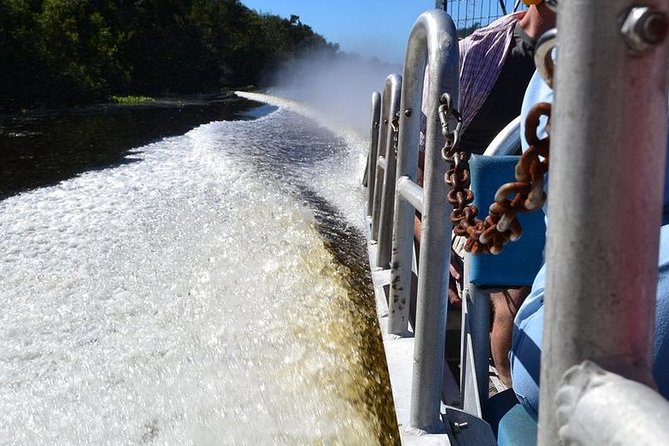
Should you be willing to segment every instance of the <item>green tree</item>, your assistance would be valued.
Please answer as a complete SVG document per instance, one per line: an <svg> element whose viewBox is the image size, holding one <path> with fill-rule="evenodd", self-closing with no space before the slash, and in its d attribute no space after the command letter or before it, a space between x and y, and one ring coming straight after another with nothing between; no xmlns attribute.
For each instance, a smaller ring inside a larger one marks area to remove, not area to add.
<svg viewBox="0 0 669 446"><path fill-rule="evenodd" d="M339 47L328 42L294 15L288 19L256 12L246 7L238 0L0 0L0 107L42 103L79 103L102 100L113 94L154 95L192 93L263 82L274 69L291 63L302 56L322 51L331 56L338 55Z"/></svg>

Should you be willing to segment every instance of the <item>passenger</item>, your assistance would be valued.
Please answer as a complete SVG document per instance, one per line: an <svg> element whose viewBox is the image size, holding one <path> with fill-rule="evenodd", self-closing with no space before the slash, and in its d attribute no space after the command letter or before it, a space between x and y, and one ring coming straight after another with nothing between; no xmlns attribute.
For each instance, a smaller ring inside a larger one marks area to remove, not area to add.
<svg viewBox="0 0 669 446"><path fill-rule="evenodd" d="M513 388L519 400L536 421L538 415L540 364L544 310L543 302L546 277L546 268L545 263L536 276L530 293L515 317L512 349L510 356L512 370ZM666 369L669 362L669 171L665 175L663 219L660 231L659 264L653 352L653 374L659 391L665 398L669 398L669 374ZM523 104L522 116L525 116L531 107L538 102L553 102L553 93L536 72L529 84ZM521 128L521 136L525 130ZM667 148L669 154L669 140Z"/></svg>
<svg viewBox="0 0 669 446"><path fill-rule="evenodd" d="M498 133L510 122L519 115L524 92L534 71L534 51L537 38L549 29L555 26L555 13L542 3L528 7L528 11L522 11L505 16L485 27L475 31L469 36L460 41L460 97L459 110L462 116L462 131L460 149L472 153L481 154Z"/></svg>
<svg viewBox="0 0 669 446"><path fill-rule="evenodd" d="M522 11L507 15L474 32L459 42L460 60L460 95L459 108L462 118L462 131L460 148L471 153L482 153L495 136L511 121L519 115L523 95L535 68L533 57L537 38L546 31L555 26L555 13L541 1L537 4L529 7L528 11ZM424 151L424 132L421 132L420 149Z"/></svg>
<svg viewBox="0 0 669 446"><path fill-rule="evenodd" d="M536 41L541 34L555 26L556 14L540 0L526 10L504 16L460 41L460 95L459 108L462 118L462 129L460 149L472 153L481 154L498 133L520 113L523 95L535 69L534 52ZM505 385L510 386L511 380L508 357L510 348L514 316L529 291L529 286L491 293L492 324L491 337L491 351L498 375ZM461 281L462 261L453 251L451 257L449 289L449 301L457 306L460 302L456 282ZM422 133L419 166L424 166L424 139ZM416 222L416 240L420 239L420 220ZM418 181L422 184L422 169L419 169Z"/></svg>

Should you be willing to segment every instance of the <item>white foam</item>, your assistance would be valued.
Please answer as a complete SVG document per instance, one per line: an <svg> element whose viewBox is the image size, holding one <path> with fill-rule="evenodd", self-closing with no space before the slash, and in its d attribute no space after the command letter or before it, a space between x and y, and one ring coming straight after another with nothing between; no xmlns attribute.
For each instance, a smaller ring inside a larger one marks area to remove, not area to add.
<svg viewBox="0 0 669 446"><path fill-rule="evenodd" d="M367 444L376 441L370 423L345 396L351 379L347 361L355 357L354 345L337 344L331 325L346 324L336 298L347 293L333 271L331 259L313 228L312 213L290 194L291 184L251 168L267 141L282 136L270 133L278 120L291 118L281 111L253 122L216 122L136 150L129 157L142 160L107 170L89 172L58 185L15 196L0 202L0 389L0 443L27 445L172 444L302 444L323 443ZM356 147L336 159L324 160L300 172L316 182L316 188L352 216L359 202L350 169L358 169L359 155Z"/></svg>
<svg viewBox="0 0 669 446"><path fill-rule="evenodd" d="M339 119L323 110L303 103L282 97L265 94L236 91L238 96L284 108L311 119L343 139L349 149L333 163L332 160L324 160L314 169L304 174L321 195L340 210L348 221L361 231L364 227L361 210L363 199L362 174L367 158L369 147L369 135L361 134L359 130L347 124L345 120Z"/></svg>

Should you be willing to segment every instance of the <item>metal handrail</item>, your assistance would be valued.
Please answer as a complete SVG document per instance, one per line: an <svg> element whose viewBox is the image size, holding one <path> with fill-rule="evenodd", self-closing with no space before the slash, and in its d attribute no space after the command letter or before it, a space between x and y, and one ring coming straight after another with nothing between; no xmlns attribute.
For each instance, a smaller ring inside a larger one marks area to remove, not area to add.
<svg viewBox="0 0 669 446"><path fill-rule="evenodd" d="M391 83L390 78L392 75L386 78L382 92L380 102L380 122L379 122L377 154L379 160L383 159L383 163L377 163L375 175L375 190L371 202L372 209L371 232L371 236L373 240L377 240L380 222L381 206L382 197L384 192L383 184L385 176L385 171L387 167L387 161L385 158L387 151L387 146L391 142L392 132L391 125L393 109L391 109L391 104L390 91Z"/></svg>
<svg viewBox="0 0 669 446"><path fill-rule="evenodd" d="M545 296L538 441L541 446L558 443L559 424L556 397L563 374L570 368L588 359L628 378L643 382L651 382L650 370L658 264L659 231L663 188L667 134L667 68L669 44L665 34L643 49L638 41L649 43L644 33L651 31L641 23L627 23L638 2L634 0L571 0L558 3L559 59L555 69L556 90L551 133L550 197L548 202L547 279ZM661 15L655 23L666 22L669 0L647 0L646 5ZM621 22L631 26L621 29Z"/></svg>
<svg viewBox="0 0 669 446"><path fill-rule="evenodd" d="M447 191L443 178L448 164L440 156L443 138L437 113L441 94L448 91L457 105L459 88L458 69L459 63L458 44L455 27L451 19L443 10L431 10L419 16L412 29L406 49L402 83L397 170L397 180L416 182L421 109L422 104L427 114L426 141L423 192L423 216L416 311L413 378L411 396L410 426L428 432L443 432L444 426L440 419L441 394L444 358L448 280L449 248L451 227L449 216L451 210L445 199ZM395 201L393 224L393 244L388 326L389 332L400 335L407 335L411 284L415 209L410 201L400 192ZM425 87L427 103L421 104ZM423 85L427 68L427 86Z"/></svg>
<svg viewBox="0 0 669 446"><path fill-rule="evenodd" d="M401 194L404 199L408 200L415 209L422 214L424 211L423 198L423 188L405 176L398 179L396 187L398 192Z"/></svg>
<svg viewBox="0 0 669 446"><path fill-rule="evenodd" d="M385 113L381 116L385 126L390 127L386 139L382 141L385 152L385 165L379 213L375 216L378 220L376 236L377 236L377 266L386 269L390 267L392 234L392 215L395 196L396 174L396 157L394 140L397 136L392 128L399 112L400 106L401 84L402 80L399 74L391 74L386 79L382 96L382 109Z"/></svg>
<svg viewBox="0 0 669 446"><path fill-rule="evenodd" d="M574 385L589 380L571 368L585 360L596 361L619 375L642 383L653 381L650 375L652 330L654 317L661 194L647 192L662 190L667 136L667 66L669 51L666 36L644 43L644 36L628 35L667 29L626 23L628 30L620 29L621 19L636 9L634 0L573 0L562 3L559 17L561 58L554 75L559 85L553 116L551 162L547 268L538 445L554 445L562 439L577 444L608 444L615 435L635 436L638 428L649 434L649 444L659 444L668 435L648 414L669 414L669 404L648 387L617 377L600 378L603 386ZM396 196L394 214L388 326L390 332L406 336L410 295L414 213L419 189L416 180L421 101L426 64L428 69L426 155L418 287L410 426L428 432L443 432L443 424L439 418L447 301L450 226L447 222L451 207L443 204L447 189L442 180L447 166L439 157L442 140L436 114L440 93L450 92L457 104L458 80L458 55L453 22L440 10L420 15L411 33L405 59L401 96ZM647 8L660 12L666 21L669 0L647 0ZM624 400L626 420L632 410L633 423L617 423ZM653 438L654 428L662 430L662 436ZM567 398L569 392L580 392L577 398ZM592 419L591 427L582 422Z"/></svg>
<svg viewBox="0 0 669 446"><path fill-rule="evenodd" d="M371 100L370 127L370 146L365 175L366 185L368 189L367 203L366 216L373 216L373 211L372 206L376 183L376 172L378 148L380 111L380 94L377 92L373 92Z"/></svg>

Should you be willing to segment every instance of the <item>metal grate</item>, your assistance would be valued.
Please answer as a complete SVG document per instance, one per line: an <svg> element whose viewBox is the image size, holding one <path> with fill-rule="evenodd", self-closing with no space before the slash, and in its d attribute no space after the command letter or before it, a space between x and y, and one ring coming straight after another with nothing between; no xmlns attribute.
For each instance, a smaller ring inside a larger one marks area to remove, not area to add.
<svg viewBox="0 0 669 446"><path fill-rule="evenodd" d="M456 26L459 36L463 37L469 34L474 30L488 24L498 18L514 11L527 8L520 0L447 0L446 10L451 16Z"/></svg>

